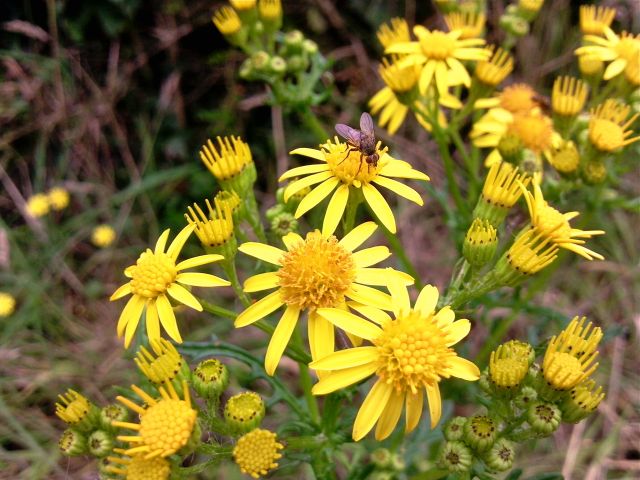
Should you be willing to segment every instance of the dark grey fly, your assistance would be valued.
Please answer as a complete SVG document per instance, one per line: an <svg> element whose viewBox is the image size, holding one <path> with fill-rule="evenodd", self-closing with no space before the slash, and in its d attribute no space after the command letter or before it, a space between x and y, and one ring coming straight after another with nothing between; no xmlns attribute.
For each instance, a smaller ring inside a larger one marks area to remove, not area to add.
<svg viewBox="0 0 640 480"><path fill-rule="evenodd" d="M351 152L360 151L360 163L356 175L360 172L363 158L369 167L376 167L379 159L379 155L376 151L376 140L374 130L374 126L372 118L367 112L363 112L360 119L360 130L351 127L345 124L335 124L335 131L346 140L348 145L345 158L340 163L347 159Z"/></svg>

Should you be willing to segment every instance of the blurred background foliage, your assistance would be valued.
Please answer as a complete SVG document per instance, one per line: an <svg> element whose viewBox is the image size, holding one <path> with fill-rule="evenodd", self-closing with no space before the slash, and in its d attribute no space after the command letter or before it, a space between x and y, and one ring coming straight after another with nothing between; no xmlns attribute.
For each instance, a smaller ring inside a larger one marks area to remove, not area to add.
<svg viewBox="0 0 640 480"><path fill-rule="evenodd" d="M196 152L207 137L238 134L250 144L259 173L258 195L266 209L274 202L276 167L271 109L261 84L241 82L236 75L244 56L228 45L209 19L219 2L167 0L19 1L0 4L0 288L17 298L16 312L0 322L0 478L95 478L95 467L79 459L60 458L56 443L63 426L53 415L55 396L69 385L104 403L116 383L126 385L138 377L114 333L119 306L108 304L108 296L122 281L122 270L166 228L180 229L187 204L213 197L216 181L202 168ZM617 210L593 208L582 224L608 232L591 243L608 261L589 264L568 256L524 287L487 298L482 307L468 313L471 319L487 316L493 329L537 344L575 315L586 315L607 332L600 371L611 375L600 380L609 392L597 418L558 432L553 442L542 442L521 455L518 463L528 474L555 469L570 478L636 478L640 473L640 390L637 353L640 306L638 211L639 179L637 157L635 167L616 187L627 201ZM395 16L404 16L410 24L443 25L430 1L302 0L283 2L285 29L298 28L315 41L333 66L322 82L334 85L335 95L314 110L329 135L336 122L352 123L381 84L376 66L382 50L374 35L378 26ZM578 1L552 0L546 3L530 34L517 44L515 78L547 92L555 75L576 70L573 51L579 42ZM399 214L400 240L423 278L443 288L458 255L440 205L426 196L426 207L403 205ZM391 138L377 132L396 154L430 175L435 189L443 188L443 173L435 145L413 119ZM26 215L26 198L60 185L71 193L71 206L38 219ZM183 333L191 340L205 339L213 332L234 341L230 321L211 323L184 311ZM287 149L318 144L312 132L302 127L297 112L285 112L283 130ZM617 8L619 30L639 31L640 7L631 1L601 2ZM90 243L91 230L100 223L112 224L118 234L115 244L103 250ZM495 345L482 342L492 333L479 327L470 340L470 352L481 364ZM495 26L506 2L490 0L488 24ZM215 292L212 301L234 307L231 289ZM586 199L576 195L564 210L583 210ZM233 478L229 471L209 472L205 478ZM488 43L500 42L500 31L489 29ZM512 220L521 224L527 212Z"/></svg>

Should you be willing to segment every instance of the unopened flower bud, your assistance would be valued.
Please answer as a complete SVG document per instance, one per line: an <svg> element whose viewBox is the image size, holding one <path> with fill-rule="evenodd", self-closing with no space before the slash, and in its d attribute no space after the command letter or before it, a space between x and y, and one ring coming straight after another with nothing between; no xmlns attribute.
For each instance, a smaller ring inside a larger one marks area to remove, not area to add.
<svg viewBox="0 0 640 480"><path fill-rule="evenodd" d="M494 255L496 250L498 241L496 229L487 220L476 218L472 223L466 234L463 246L463 254L466 260L473 266L479 268L490 262Z"/></svg>
<svg viewBox="0 0 640 480"><path fill-rule="evenodd" d="M595 381L590 379L573 388L569 394L560 405L562 413L562 420L569 423L577 423L590 415L598 406L604 398L605 394L601 386L596 387Z"/></svg>
<svg viewBox="0 0 640 480"><path fill-rule="evenodd" d="M292 213L283 212L276 216L275 216L271 222L271 229L277 236L282 237L289 233L298 231L298 222Z"/></svg>
<svg viewBox="0 0 640 480"><path fill-rule="evenodd" d="M580 155L574 141L564 141L560 146L552 151L549 160L552 166L560 173L566 175L570 175L576 171L580 163Z"/></svg>
<svg viewBox="0 0 640 480"><path fill-rule="evenodd" d="M257 393L253 392L244 392L231 397L227 402L224 409L224 416L229 426L235 434L241 434L246 433L260 426L262 420L265 414L265 406L263 401Z"/></svg>
<svg viewBox="0 0 640 480"><path fill-rule="evenodd" d="M319 49L317 43L314 41L309 39L305 39L302 44L302 45L304 51L307 55L312 56L318 53Z"/></svg>
<svg viewBox="0 0 640 480"><path fill-rule="evenodd" d="M556 404L538 401L530 405L527 411L527 420L533 431L543 436L547 436L554 432L558 428L561 418L561 413Z"/></svg>
<svg viewBox="0 0 640 480"><path fill-rule="evenodd" d="M118 421L122 422L127 421L128 417L128 411L123 405L117 404L112 404L104 407L100 410L100 427L105 430L111 431L115 428L111 425L113 421Z"/></svg>
<svg viewBox="0 0 640 480"><path fill-rule="evenodd" d="M390 467L392 458L391 457L391 453L388 449L384 448L378 448L372 452L370 456L371 461L377 468L382 469L386 469Z"/></svg>
<svg viewBox="0 0 640 480"><path fill-rule="evenodd" d="M595 78L599 78L602 74L604 70L604 63L599 57L591 55L580 55L578 58L578 63L579 69L582 75L588 79Z"/></svg>
<svg viewBox="0 0 640 480"><path fill-rule="evenodd" d="M85 454L87 451L87 443L86 436L74 429L70 428L65 430L59 440L58 445L61 452L67 456L77 456Z"/></svg>
<svg viewBox="0 0 640 480"><path fill-rule="evenodd" d="M251 60L253 68L257 71L264 71L268 69L271 57L266 51L258 51L251 56Z"/></svg>
<svg viewBox="0 0 640 480"><path fill-rule="evenodd" d="M490 448L493 444L497 435L497 425L495 420L489 416L478 415L467 419L464 428L464 442L476 450L481 452Z"/></svg>
<svg viewBox="0 0 640 480"><path fill-rule="evenodd" d="M524 410L529 408L530 405L538 399L537 391L533 388L529 386L524 386L522 388L514 399L514 402L517 407Z"/></svg>
<svg viewBox="0 0 640 480"><path fill-rule="evenodd" d="M287 69L287 63L282 57L278 56L273 56L270 60L269 65L269 69L274 73L280 75L285 73Z"/></svg>
<svg viewBox="0 0 640 480"><path fill-rule="evenodd" d="M607 170L605 165L603 161L599 160L592 160L587 162L584 166L582 170L582 176L585 182L591 185L596 185L602 183L606 180L607 176Z"/></svg>
<svg viewBox="0 0 640 480"><path fill-rule="evenodd" d="M446 439L450 441L454 441L461 440L463 436L464 432L464 426L467 421L467 417L457 416L452 418L444 425L443 430L444 435Z"/></svg>
<svg viewBox="0 0 640 480"><path fill-rule="evenodd" d="M513 35L517 37L521 37L527 35L529 32L529 25L527 21L521 17L513 15L505 14L500 19L500 25L504 30Z"/></svg>
<svg viewBox="0 0 640 480"><path fill-rule="evenodd" d="M200 397L207 399L217 399L227 387L229 382L229 375L227 367L217 359L208 359L199 363L194 370L192 376L192 383L194 389Z"/></svg>
<svg viewBox="0 0 640 480"><path fill-rule="evenodd" d="M511 469L515 456L515 447L512 442L504 438L499 438L494 444L488 452L484 456L484 460L489 468L495 471L502 472Z"/></svg>
<svg viewBox="0 0 640 480"><path fill-rule="evenodd" d="M103 457L111 453L113 448L113 438L107 431L101 430L96 430L88 437L87 444L88 450L90 454L96 457Z"/></svg>
<svg viewBox="0 0 640 480"><path fill-rule="evenodd" d="M465 472L469 470L473 461L473 453L463 442L457 441L450 441L445 443L443 450L440 456L439 463L445 468L452 472Z"/></svg>
<svg viewBox="0 0 640 480"><path fill-rule="evenodd" d="M284 37L284 41L285 45L291 49L297 49L301 48L303 43L305 39L303 34L298 30L293 30L287 33L286 33Z"/></svg>
<svg viewBox="0 0 640 480"><path fill-rule="evenodd" d="M59 395L60 402L56 403L56 415L71 427L78 431L87 433L93 431L99 422L99 410L93 403L77 392L69 388L66 393Z"/></svg>

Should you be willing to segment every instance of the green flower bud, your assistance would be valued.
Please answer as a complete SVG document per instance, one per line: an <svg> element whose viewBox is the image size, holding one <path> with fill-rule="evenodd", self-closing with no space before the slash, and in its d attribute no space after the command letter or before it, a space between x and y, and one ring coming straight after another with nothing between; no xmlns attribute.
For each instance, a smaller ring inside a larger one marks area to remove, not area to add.
<svg viewBox="0 0 640 480"><path fill-rule="evenodd" d="M489 416L479 416L469 417L464 426L464 435L463 439L465 443L480 452L487 450L492 446L498 434L496 421Z"/></svg>
<svg viewBox="0 0 640 480"><path fill-rule="evenodd" d="M200 397L207 399L217 399L227 387L229 382L229 374L225 365L216 359L208 359L199 363L194 370L192 376L192 383L194 389Z"/></svg>
<svg viewBox="0 0 640 480"><path fill-rule="evenodd" d="M87 441L85 435L74 429L70 428L65 430L59 440L58 445L61 452L67 456L78 456L87 453Z"/></svg>
<svg viewBox="0 0 640 480"><path fill-rule="evenodd" d="M490 262L494 255L496 250L498 241L496 229L486 220L476 218L472 223L467 232L463 245L463 254L466 260L473 266L479 268Z"/></svg>
<svg viewBox="0 0 640 480"><path fill-rule="evenodd" d="M286 33L284 37L284 43L291 51L295 50L299 50L302 46L305 39L303 34L298 30L293 30Z"/></svg>
<svg viewBox="0 0 640 480"><path fill-rule="evenodd" d="M485 368L482 372L479 381L478 380L478 385L483 392L488 393L492 393L492 388L489 376L489 372L488 368Z"/></svg>
<svg viewBox="0 0 640 480"><path fill-rule="evenodd" d="M529 25L527 21L519 16L513 16L508 14L504 15L500 18L500 26L507 32L517 37L521 37L527 35L529 32Z"/></svg>
<svg viewBox="0 0 640 480"><path fill-rule="evenodd" d="M528 149L523 150L522 158L519 165L521 170L528 175L532 177L543 174L543 164L541 156L535 153Z"/></svg>
<svg viewBox="0 0 640 480"><path fill-rule="evenodd" d="M577 423L590 415L598 406L604 398L605 394L601 386L596 387L595 381L590 379L573 388L570 393L559 406L562 412L562 421L570 423Z"/></svg>
<svg viewBox="0 0 640 480"><path fill-rule="evenodd" d="M305 39L307 40L304 40L302 46L303 50L307 55L312 56L317 54L319 50L317 43L314 41L309 39Z"/></svg>
<svg viewBox="0 0 640 480"><path fill-rule="evenodd" d="M88 450L90 454L96 457L103 457L111 453L113 448L113 438L107 431L101 430L96 430L88 437L87 444Z"/></svg>
<svg viewBox="0 0 640 480"><path fill-rule="evenodd" d="M268 69L271 57L266 51L259 51L254 53L251 57L252 66L254 70L259 71L265 71Z"/></svg>
<svg viewBox="0 0 640 480"><path fill-rule="evenodd" d="M527 411L527 420L533 431L543 436L547 436L554 432L558 428L561 418L561 412L555 404L540 401L536 401L530 405Z"/></svg>
<svg viewBox="0 0 640 480"><path fill-rule="evenodd" d="M262 420L265 414L265 406L263 401L257 393L253 392L244 392L230 398L227 402L224 409L224 416L228 425L235 434L240 435L248 432L260 426Z"/></svg>
<svg viewBox="0 0 640 480"><path fill-rule="evenodd" d="M559 148L553 150L549 158L551 165L560 173L564 175L571 175L578 169L580 162L580 155L574 142L570 141L564 141Z"/></svg>
<svg viewBox="0 0 640 480"><path fill-rule="evenodd" d="M265 212L265 216L267 220L271 223L276 217L287 211L285 205L281 204L282 203L278 203L271 207Z"/></svg>
<svg viewBox="0 0 640 480"><path fill-rule="evenodd" d="M390 467L392 459L391 453L388 449L384 448L378 448L371 453L370 458L371 462L379 469L386 469Z"/></svg>
<svg viewBox="0 0 640 480"><path fill-rule="evenodd" d="M517 395L514 399L514 402L517 407L523 410L528 409L531 404L539 398L535 389L529 386L523 386Z"/></svg>
<svg viewBox="0 0 640 480"><path fill-rule="evenodd" d="M517 165L520 161L522 155L523 143L518 135L507 133L499 141L497 148L504 161Z"/></svg>
<svg viewBox="0 0 640 480"><path fill-rule="evenodd" d="M376 471L378 472L374 472L368 477L366 477L370 480L394 480L395 476L396 475L392 472L382 471Z"/></svg>
<svg viewBox="0 0 640 480"><path fill-rule="evenodd" d="M308 66L309 66L309 62L307 57L302 55L292 55L287 60L287 67L290 72L301 72L307 70Z"/></svg>
<svg viewBox="0 0 640 480"><path fill-rule="evenodd" d="M594 185L602 183L606 180L607 176L607 170L605 165L603 161L597 160L592 160L587 162L584 166L582 170L582 176L585 182L591 185Z"/></svg>
<svg viewBox="0 0 640 480"><path fill-rule="evenodd" d="M439 459L439 463L445 468L452 472L465 472L469 470L473 461L473 453L463 442L457 441L450 442L446 442Z"/></svg>
<svg viewBox="0 0 640 480"><path fill-rule="evenodd" d="M115 430L115 427L111 426L113 421L119 421L123 422L128 420L128 411L123 405L119 404L113 404L103 407L100 411L100 428L109 431Z"/></svg>
<svg viewBox="0 0 640 480"><path fill-rule="evenodd" d="M282 57L278 56L273 56L270 60L269 65L269 69L274 73L280 75L285 73L287 69L287 63Z"/></svg>
<svg viewBox="0 0 640 480"><path fill-rule="evenodd" d="M250 58L244 60L239 69L239 74L240 78L247 80L252 80L254 77L254 70L253 63Z"/></svg>
<svg viewBox="0 0 640 480"><path fill-rule="evenodd" d="M526 20L530 22L535 19L538 13L544 2L544 0L519 0L518 5L518 12L521 17Z"/></svg>
<svg viewBox="0 0 640 480"><path fill-rule="evenodd" d="M402 455L396 452L394 452L391 456L391 468L397 472L401 472L405 471L406 467L406 463Z"/></svg>
<svg viewBox="0 0 640 480"><path fill-rule="evenodd" d="M490 469L500 472L511 469L515 456L515 447L513 443L504 438L499 438L494 444L484 457L485 462Z"/></svg>
<svg viewBox="0 0 640 480"><path fill-rule="evenodd" d="M463 436L464 432L464 426L467 421L467 417L457 416L447 421L443 428L443 432L445 437L448 441L454 441L461 440Z"/></svg>
<svg viewBox="0 0 640 480"><path fill-rule="evenodd" d="M284 236L291 232L297 232L298 228L298 222L293 215L287 212L283 212L278 215L274 217L271 223L271 228L274 233L280 237Z"/></svg>

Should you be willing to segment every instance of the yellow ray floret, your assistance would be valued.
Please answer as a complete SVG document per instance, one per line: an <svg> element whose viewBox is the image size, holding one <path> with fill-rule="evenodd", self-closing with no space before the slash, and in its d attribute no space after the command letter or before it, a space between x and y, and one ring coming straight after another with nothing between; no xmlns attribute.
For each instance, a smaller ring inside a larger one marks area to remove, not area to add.
<svg viewBox="0 0 640 480"><path fill-rule="evenodd" d="M576 55L596 58L603 62L610 62L605 71L603 77L605 81L615 77L624 71L629 65L635 59L640 55L640 34L636 35L624 32L619 36L608 27L603 28L604 38L597 35L585 35L584 40L591 44L580 47L575 51Z"/></svg>
<svg viewBox="0 0 640 480"><path fill-rule="evenodd" d="M610 26L615 17L616 13L616 9L603 6L589 5L580 5L580 28L583 34L588 35L603 35L605 28Z"/></svg>
<svg viewBox="0 0 640 480"><path fill-rule="evenodd" d="M552 93L552 106L554 113L564 116L574 116L581 112L587 99L588 91L587 85L584 81L576 79L572 77L565 76L561 76L554 81Z"/></svg>

